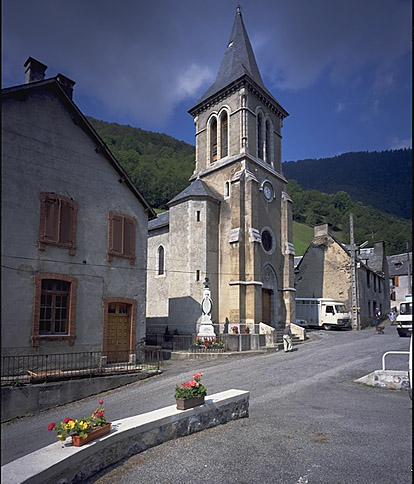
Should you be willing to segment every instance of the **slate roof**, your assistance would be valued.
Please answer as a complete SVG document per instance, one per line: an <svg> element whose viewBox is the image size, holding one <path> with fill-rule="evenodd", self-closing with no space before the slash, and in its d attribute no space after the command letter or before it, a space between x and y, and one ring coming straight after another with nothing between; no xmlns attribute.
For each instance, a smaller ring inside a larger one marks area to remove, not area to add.
<svg viewBox="0 0 414 484"><path fill-rule="evenodd" d="M273 101L275 101L287 117L288 114L279 104L265 87L258 68L252 47L242 18L240 5L238 5L235 19L229 41L225 52L215 81L212 86L208 89L189 112L191 113L196 107L234 82L244 77L247 77L261 88Z"/></svg>
<svg viewBox="0 0 414 484"><path fill-rule="evenodd" d="M153 230L165 226L169 225L169 211L167 211L157 215L157 218L154 219L149 221L148 226L148 230Z"/></svg>
<svg viewBox="0 0 414 484"><path fill-rule="evenodd" d="M169 202L168 201L168 206L175 205L187 199L194 198L207 198L215 200L216 202L220 201L210 188L199 178L197 178L185 189L181 192Z"/></svg>

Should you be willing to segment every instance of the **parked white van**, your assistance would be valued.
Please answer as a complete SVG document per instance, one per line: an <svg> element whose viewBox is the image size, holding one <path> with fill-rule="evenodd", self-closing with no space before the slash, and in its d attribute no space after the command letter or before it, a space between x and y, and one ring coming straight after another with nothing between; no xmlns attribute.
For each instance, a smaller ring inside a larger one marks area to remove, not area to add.
<svg viewBox="0 0 414 484"><path fill-rule="evenodd" d="M412 332L412 295L406 295L405 300L400 304L399 313L396 319L397 323L397 329L399 336L404 337L409 336Z"/></svg>
<svg viewBox="0 0 414 484"><path fill-rule="evenodd" d="M333 328L347 328L351 326L351 316L344 303L327 298L296 298L296 318L306 320L309 327L322 327L326 330L329 330Z"/></svg>

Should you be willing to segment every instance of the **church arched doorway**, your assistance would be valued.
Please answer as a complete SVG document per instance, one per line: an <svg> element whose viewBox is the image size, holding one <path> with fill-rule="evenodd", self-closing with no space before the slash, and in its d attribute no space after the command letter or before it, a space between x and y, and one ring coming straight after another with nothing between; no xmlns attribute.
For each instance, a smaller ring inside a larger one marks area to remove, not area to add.
<svg viewBox="0 0 414 484"><path fill-rule="evenodd" d="M276 327L278 319L277 317L278 313L277 296L278 287L276 273L273 267L270 263L266 263L262 269L262 273L261 277L262 283L262 322L271 326Z"/></svg>

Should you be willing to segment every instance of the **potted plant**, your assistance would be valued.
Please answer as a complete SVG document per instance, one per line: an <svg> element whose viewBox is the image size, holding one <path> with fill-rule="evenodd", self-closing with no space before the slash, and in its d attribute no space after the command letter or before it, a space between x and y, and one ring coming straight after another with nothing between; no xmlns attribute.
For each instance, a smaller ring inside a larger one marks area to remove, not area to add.
<svg viewBox="0 0 414 484"><path fill-rule="evenodd" d="M177 384L175 390L175 394L177 409L181 410L185 410L203 404L207 390L205 386L201 382L202 372L193 374L193 379L187 382Z"/></svg>
<svg viewBox="0 0 414 484"><path fill-rule="evenodd" d="M72 445L76 446L80 446L85 444L110 432L111 422L107 423L107 418L103 407L98 407L90 416L74 420L69 417L66 418L57 425L53 422L48 425L48 431L56 430L59 441L65 441L68 436L72 436ZM103 400L99 400L99 405L103 405Z"/></svg>
<svg viewBox="0 0 414 484"><path fill-rule="evenodd" d="M243 334L248 334L250 333L250 329L249 326L245 326L243 332L245 333Z"/></svg>
<svg viewBox="0 0 414 484"><path fill-rule="evenodd" d="M231 329L233 333L234 334L238 334L238 326L232 326Z"/></svg>

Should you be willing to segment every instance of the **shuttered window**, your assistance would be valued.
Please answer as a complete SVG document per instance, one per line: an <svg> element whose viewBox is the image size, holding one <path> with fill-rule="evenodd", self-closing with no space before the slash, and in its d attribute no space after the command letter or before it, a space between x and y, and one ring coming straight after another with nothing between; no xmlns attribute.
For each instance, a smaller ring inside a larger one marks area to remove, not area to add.
<svg viewBox="0 0 414 484"><path fill-rule="evenodd" d="M52 245L69 249L71 255L75 255L76 243L76 226L78 203L71 199L52 193L40 193L40 202L41 203L40 212L39 250L45 250L47 245Z"/></svg>
<svg viewBox="0 0 414 484"><path fill-rule="evenodd" d="M132 265L135 263L135 245L136 221L134 218L124 214L113 212L109 212L109 236L108 259L110 262L114 256L130 259Z"/></svg>

